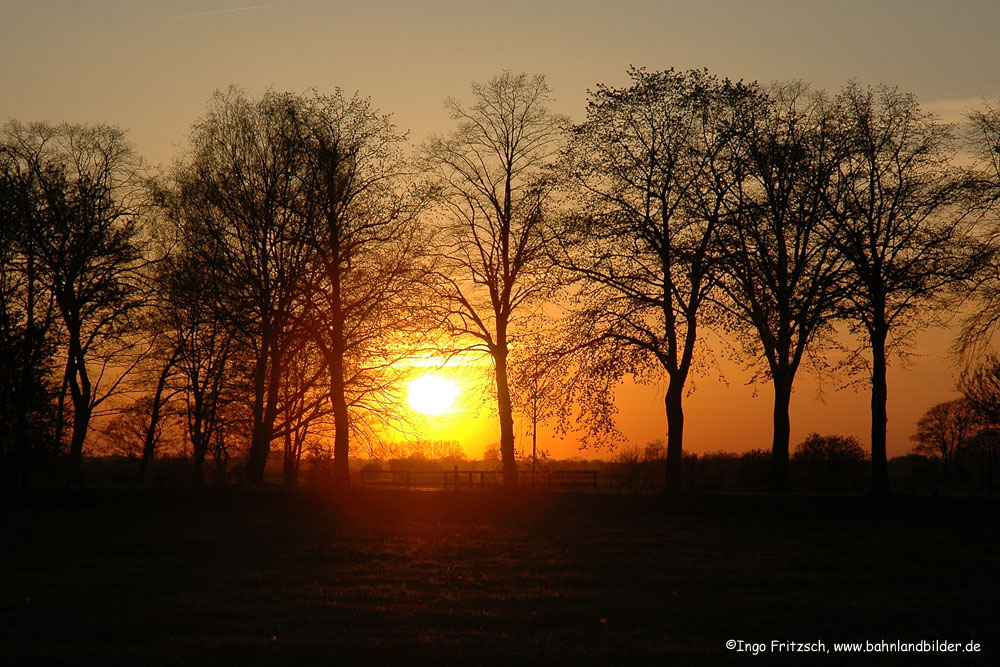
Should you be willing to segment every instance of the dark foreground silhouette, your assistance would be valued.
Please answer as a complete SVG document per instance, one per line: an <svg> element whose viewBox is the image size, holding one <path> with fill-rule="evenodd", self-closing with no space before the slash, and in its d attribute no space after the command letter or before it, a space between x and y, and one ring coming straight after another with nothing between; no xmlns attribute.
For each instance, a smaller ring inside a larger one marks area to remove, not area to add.
<svg viewBox="0 0 1000 667"><path fill-rule="evenodd" d="M0 556L0 627L6 664L457 664L535 663L545 660L560 664L720 664L743 663L751 656L726 650L726 640L864 641L975 640L984 647L978 656L929 656L938 664L994 664L1000 656L996 564L1000 561L999 504L985 499L897 498L875 510L864 497L720 495L677 498L535 493L360 491L344 500L279 489L229 488L193 489L91 489L76 495L7 496L1 513L7 543ZM914 654L872 656L883 664L914 664ZM793 656L790 664L815 664L815 657ZM846 656L829 655L834 663L850 662Z"/></svg>

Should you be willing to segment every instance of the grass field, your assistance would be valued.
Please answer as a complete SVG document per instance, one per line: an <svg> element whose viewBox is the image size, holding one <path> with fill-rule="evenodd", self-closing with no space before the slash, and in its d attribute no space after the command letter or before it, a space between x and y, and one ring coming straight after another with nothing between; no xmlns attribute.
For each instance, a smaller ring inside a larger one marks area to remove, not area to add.
<svg viewBox="0 0 1000 667"><path fill-rule="evenodd" d="M899 498L876 512L860 497L725 495L687 497L669 502L660 497L534 493L512 498L494 493L360 491L347 501L276 488L232 488L175 490L93 489L71 497L45 492L4 498L0 627L2 664L500 664L774 664L776 655L739 654L724 648L727 639L813 641L946 640L983 645L978 655L913 655L823 656L823 662L849 664L1000 664L1000 506L985 499ZM816 655L784 656L789 664L816 665Z"/></svg>

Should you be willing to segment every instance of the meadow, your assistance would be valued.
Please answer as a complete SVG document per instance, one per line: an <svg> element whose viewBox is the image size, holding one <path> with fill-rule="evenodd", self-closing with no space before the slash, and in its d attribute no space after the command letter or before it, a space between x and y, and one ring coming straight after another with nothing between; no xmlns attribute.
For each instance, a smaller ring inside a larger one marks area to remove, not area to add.
<svg viewBox="0 0 1000 667"><path fill-rule="evenodd" d="M1000 505L994 499L897 497L877 507L864 497L841 495L697 494L669 500L663 496L584 493L417 492L357 489L348 499L273 487L140 489L110 487L70 492L43 490L5 494L1 516L7 544L0 553L0 629L4 664L431 664L742 664L749 660L773 665L775 655L754 656L725 649L726 640L860 641L941 639L982 644L981 654L923 656L932 664L998 664L1000 539L997 532ZM866 655L865 664L914 664L914 654ZM816 655L784 655L789 664L816 664ZM831 664L857 664L857 656L821 655Z"/></svg>

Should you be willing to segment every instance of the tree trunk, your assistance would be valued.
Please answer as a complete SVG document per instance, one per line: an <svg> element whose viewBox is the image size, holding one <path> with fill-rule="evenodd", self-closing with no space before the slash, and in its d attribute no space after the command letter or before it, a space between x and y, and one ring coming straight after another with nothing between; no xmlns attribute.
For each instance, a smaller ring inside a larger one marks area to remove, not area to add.
<svg viewBox="0 0 1000 667"><path fill-rule="evenodd" d="M666 493L673 495L681 493L683 480L682 473L683 433L684 417L682 404L684 380L673 374L670 378L665 398L665 406L668 429L666 469Z"/></svg>
<svg viewBox="0 0 1000 667"><path fill-rule="evenodd" d="M887 374L886 349L887 327L883 325L875 327L871 337L871 343L873 359L871 405L871 447L872 469L872 491L875 496L884 497L890 494L887 461Z"/></svg>
<svg viewBox="0 0 1000 667"><path fill-rule="evenodd" d="M284 450L283 483L288 486L296 486L298 482L298 465L297 438L293 439L291 430L287 429L284 438Z"/></svg>
<svg viewBox="0 0 1000 667"><path fill-rule="evenodd" d="M789 411L792 386L792 378L789 372L775 372L773 376L774 399L773 410L772 470L772 490L777 491L786 491L788 486L789 445L790 441L790 422Z"/></svg>
<svg viewBox="0 0 1000 667"><path fill-rule="evenodd" d="M334 417L335 428L333 474L335 489L346 491L350 484L349 458L350 438L350 417L347 404L344 371L345 342L344 337L344 317L340 307L341 303L341 277L339 268L330 271L331 299L334 306L330 315L330 339L328 363L330 370L330 399Z"/></svg>
<svg viewBox="0 0 1000 667"><path fill-rule="evenodd" d="M203 476L202 472L208 448L208 436L203 433L198 442L193 443L192 461L191 476L190 480L192 485L196 486L200 486Z"/></svg>
<svg viewBox="0 0 1000 667"><path fill-rule="evenodd" d="M209 445L210 433L206 433L204 422L204 401L200 390L194 392L194 414L189 423L192 445L192 464L190 481L193 486L200 486L202 479L202 469Z"/></svg>
<svg viewBox="0 0 1000 667"><path fill-rule="evenodd" d="M263 485L263 478L274 430L274 424L277 414L278 391L280 387L281 374L276 370L280 368L282 360L281 339L276 332L268 347L270 354L264 361L264 381L265 400L263 404L259 424L255 424L248 468L251 483L257 485ZM279 327L274 328L280 332Z"/></svg>
<svg viewBox="0 0 1000 667"><path fill-rule="evenodd" d="M69 454L70 474L74 481L82 479L82 452L84 441L88 430L91 410L88 399L81 396L73 395L74 404L73 427L70 444Z"/></svg>
<svg viewBox="0 0 1000 667"><path fill-rule="evenodd" d="M515 439L513 423L513 414L507 372L507 349L499 349L494 356L496 367L497 399L498 409L501 431L500 446L504 480L504 486L509 489L517 486L517 471L515 457Z"/></svg>
<svg viewBox="0 0 1000 667"><path fill-rule="evenodd" d="M248 475L250 483L256 485L263 485L263 476L270 447L270 433L262 419L260 422L255 424L251 436L251 447L248 459Z"/></svg>
<svg viewBox="0 0 1000 667"><path fill-rule="evenodd" d="M88 429L92 410L91 399L92 390L79 341L78 332L70 332L70 354L72 358L72 372L69 383L74 406L73 427L70 444L69 458L71 481L78 481L82 479L82 450Z"/></svg>
<svg viewBox="0 0 1000 667"><path fill-rule="evenodd" d="M537 427L538 419L533 417L532 422L532 473L534 473L536 469L537 459Z"/></svg>
<svg viewBox="0 0 1000 667"><path fill-rule="evenodd" d="M41 345L41 340L36 342L34 321L35 299L34 243L28 242L26 252L26 290L25 331L24 336L25 348L22 353L22 365L20 379L20 386L16 394L16 421L14 431L15 445L19 462L21 485L30 486L32 471L32 440L29 427L28 412L32 409L39 397L35 396L34 374L37 362L36 346ZM29 387L32 395L28 396Z"/></svg>
<svg viewBox="0 0 1000 667"><path fill-rule="evenodd" d="M139 485L143 483L149 465L154 457L156 442L156 431L159 424L163 393L166 381L176 358L176 352L171 359L166 363L159 376L153 399L149 425L146 430L143 453L136 479L134 484Z"/></svg>
<svg viewBox="0 0 1000 667"><path fill-rule="evenodd" d="M247 470L250 483L259 485L263 483L263 473L269 446L269 434L264 434L265 408L264 410L267 376L267 346L266 344L255 364L254 381L254 402L252 408L252 414L253 424L251 434L250 450L248 456Z"/></svg>

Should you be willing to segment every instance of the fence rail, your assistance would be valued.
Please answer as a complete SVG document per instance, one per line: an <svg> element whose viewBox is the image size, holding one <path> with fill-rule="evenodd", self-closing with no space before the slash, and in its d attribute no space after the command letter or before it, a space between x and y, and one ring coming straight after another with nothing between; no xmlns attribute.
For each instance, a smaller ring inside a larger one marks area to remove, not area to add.
<svg viewBox="0 0 1000 667"><path fill-rule="evenodd" d="M503 471L491 470L460 470L456 467L452 470L361 470L361 485L406 488L481 489L498 487L503 485ZM598 470L556 470L541 472L518 472L519 484L531 487L562 488L567 487L598 487Z"/></svg>

